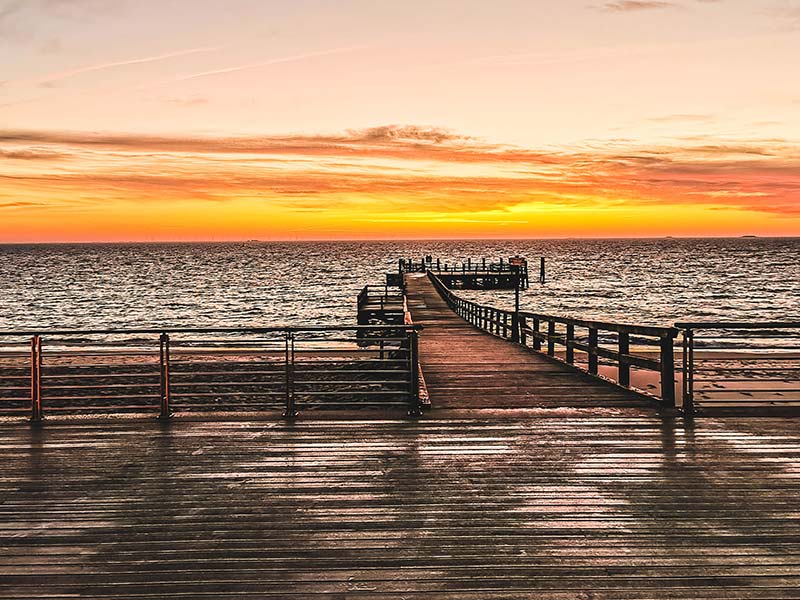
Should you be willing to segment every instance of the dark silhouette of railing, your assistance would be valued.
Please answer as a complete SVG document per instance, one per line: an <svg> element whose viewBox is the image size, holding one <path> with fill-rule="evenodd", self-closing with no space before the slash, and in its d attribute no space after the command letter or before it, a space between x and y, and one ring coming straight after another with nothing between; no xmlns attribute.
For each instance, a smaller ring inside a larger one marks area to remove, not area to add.
<svg viewBox="0 0 800 600"><path fill-rule="evenodd" d="M440 295L457 314L477 327L542 354L615 384L656 398L668 406L675 406L675 376L674 341L678 333L677 328L644 326L584 320L575 318L505 310L476 303L457 296L430 270L428 276ZM632 386L631 368L657 373L659 377L658 393L652 393ZM584 353L585 361L578 361L575 353ZM585 330L586 336L578 336L579 330Z"/></svg>
<svg viewBox="0 0 800 600"><path fill-rule="evenodd" d="M282 409L288 418L301 409L385 407L406 407L411 415L420 413L420 384L417 325L373 326L258 328L217 328L86 330L0 332L0 414L30 414L31 420L40 421L45 413L156 412L164 420L174 412L228 410L253 411ZM370 340L365 344L358 337L370 333Z"/></svg>

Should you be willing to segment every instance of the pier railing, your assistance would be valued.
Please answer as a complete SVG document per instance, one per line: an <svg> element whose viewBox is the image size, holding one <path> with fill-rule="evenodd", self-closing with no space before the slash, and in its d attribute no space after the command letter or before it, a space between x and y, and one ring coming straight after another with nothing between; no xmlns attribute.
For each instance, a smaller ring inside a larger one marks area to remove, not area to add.
<svg viewBox="0 0 800 600"><path fill-rule="evenodd" d="M386 310L386 308L394 307L399 305L402 306L404 295L401 289L393 289L386 285L381 286L371 285L365 285L357 296L357 305L359 310L362 310L369 305L373 305L380 310Z"/></svg>
<svg viewBox="0 0 800 600"><path fill-rule="evenodd" d="M527 312L515 312L479 304L457 296L435 275L429 271L429 278L438 292L454 312L475 326L495 335L512 341L578 369L621 386L656 398L668 406L674 406L676 401L674 341L679 332L676 328L654 327L586 320ZM635 370L653 373L658 377L658 384L653 391L635 386L632 374Z"/></svg>
<svg viewBox="0 0 800 600"><path fill-rule="evenodd" d="M428 261L422 260L416 261L412 259L399 259L399 266L400 272L423 272L432 271L436 273L518 273L520 269L527 271L527 263L516 264L501 258L499 261L488 261L484 258L476 260L468 259L464 261L447 262L438 258Z"/></svg>
<svg viewBox="0 0 800 600"><path fill-rule="evenodd" d="M699 408L728 409L779 409L800 407L800 322L727 323L723 322L677 323L682 332L683 361L682 408L689 415Z"/></svg>
<svg viewBox="0 0 800 600"><path fill-rule="evenodd" d="M151 412L166 420L175 412L283 410L285 416L294 416L298 410L339 408L401 407L416 415L420 408L418 344L419 325L338 327L169 329L0 332L0 415L28 414L36 422L46 414ZM370 344L358 343L358 335L370 333Z"/></svg>

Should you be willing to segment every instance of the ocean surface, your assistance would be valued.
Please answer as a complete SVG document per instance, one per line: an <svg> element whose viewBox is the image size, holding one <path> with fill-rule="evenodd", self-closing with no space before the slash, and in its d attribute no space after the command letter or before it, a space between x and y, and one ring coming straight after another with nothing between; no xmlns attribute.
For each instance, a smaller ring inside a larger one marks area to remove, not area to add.
<svg viewBox="0 0 800 600"><path fill-rule="evenodd" d="M800 239L737 238L733 239L580 240L388 242L112 244L0 245L0 330L63 328L112 328L354 324L356 295L365 283L383 284L386 271L396 271L398 258L431 255L452 262L468 258L525 256L530 260L531 288L523 294L522 307L539 312L641 324L664 325L687 320L800 320ZM513 307L513 291L460 293L500 307ZM547 260L547 284L536 283L539 256Z"/></svg>

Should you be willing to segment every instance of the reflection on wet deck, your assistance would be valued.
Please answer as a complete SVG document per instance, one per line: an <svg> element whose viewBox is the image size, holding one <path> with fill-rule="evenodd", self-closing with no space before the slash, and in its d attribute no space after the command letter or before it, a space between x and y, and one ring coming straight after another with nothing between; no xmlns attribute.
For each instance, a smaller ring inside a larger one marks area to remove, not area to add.
<svg viewBox="0 0 800 600"><path fill-rule="evenodd" d="M698 419L694 424L637 411L617 416L580 415L544 417L522 411L439 412L435 419L408 420L246 421L195 422L179 420L164 426L150 421L54 421L39 429L13 425L0 427L0 445L5 457L0 470L0 597L17 598L163 598L468 598L800 598L800 431L793 419Z"/></svg>

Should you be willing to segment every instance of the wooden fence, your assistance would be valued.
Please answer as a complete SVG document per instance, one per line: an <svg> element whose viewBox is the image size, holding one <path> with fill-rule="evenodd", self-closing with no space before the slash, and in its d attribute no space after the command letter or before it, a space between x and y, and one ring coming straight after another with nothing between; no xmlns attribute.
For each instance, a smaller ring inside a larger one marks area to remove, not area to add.
<svg viewBox="0 0 800 600"><path fill-rule="evenodd" d="M429 271L428 276L440 295L457 314L472 324L490 333L520 344L530 349L615 384L656 398L667 406L676 406L676 393L674 344L679 330L669 327L656 327L594 321L528 312L516 312L478 304L457 296L434 274ZM632 370L654 373L659 380L655 392L633 386Z"/></svg>

